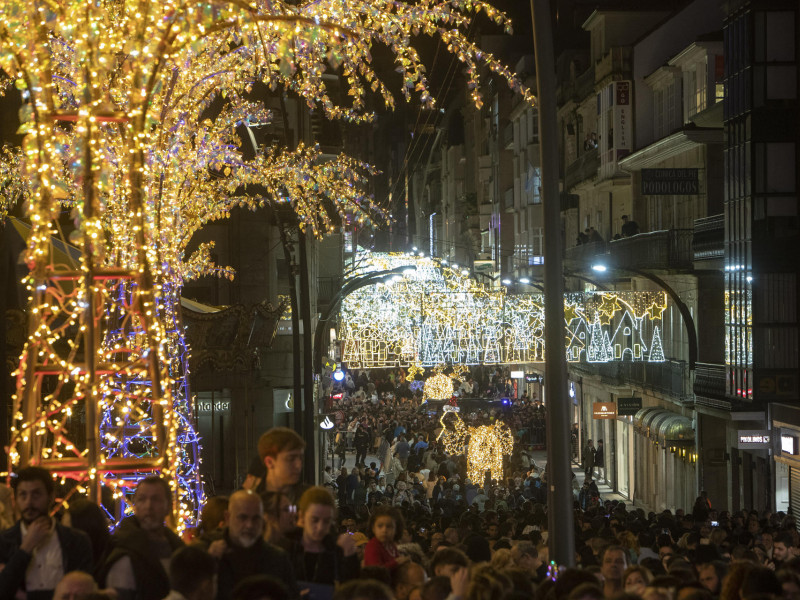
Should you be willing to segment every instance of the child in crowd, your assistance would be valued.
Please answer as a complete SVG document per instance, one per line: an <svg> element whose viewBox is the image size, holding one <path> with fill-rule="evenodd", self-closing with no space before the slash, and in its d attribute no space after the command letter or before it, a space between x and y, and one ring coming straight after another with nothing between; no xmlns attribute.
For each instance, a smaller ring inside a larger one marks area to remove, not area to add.
<svg viewBox="0 0 800 600"><path fill-rule="evenodd" d="M387 506L378 506L372 513L369 520L368 529L372 536L365 548L364 559L364 566L382 566L391 570L397 567L403 561L399 554L396 543L404 529L404 521L400 512L395 508Z"/></svg>

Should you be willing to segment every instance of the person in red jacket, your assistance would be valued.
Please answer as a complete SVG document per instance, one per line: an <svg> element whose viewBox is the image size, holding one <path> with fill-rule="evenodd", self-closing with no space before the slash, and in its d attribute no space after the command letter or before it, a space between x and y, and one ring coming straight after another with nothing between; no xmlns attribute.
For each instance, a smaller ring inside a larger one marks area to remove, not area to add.
<svg viewBox="0 0 800 600"><path fill-rule="evenodd" d="M391 570L395 568L407 558L400 556L397 547L396 542L400 537L404 529L404 521L402 515L396 508L382 505L375 508L371 514L368 526L369 531L373 536L366 545L364 555L364 566L381 566Z"/></svg>

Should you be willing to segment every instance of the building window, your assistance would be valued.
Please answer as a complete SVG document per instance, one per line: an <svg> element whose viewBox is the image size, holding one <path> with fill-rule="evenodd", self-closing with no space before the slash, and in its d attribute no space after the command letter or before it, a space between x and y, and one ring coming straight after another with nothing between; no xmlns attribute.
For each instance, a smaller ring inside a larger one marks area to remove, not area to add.
<svg viewBox="0 0 800 600"><path fill-rule="evenodd" d="M534 110L529 111L527 122L528 126L528 143L538 143L538 112Z"/></svg>
<svg viewBox="0 0 800 600"><path fill-rule="evenodd" d="M686 109L686 118L687 122L693 116L706 108L707 81L707 73L705 60L694 64L692 68L684 72L684 82Z"/></svg>
<svg viewBox="0 0 800 600"><path fill-rule="evenodd" d="M529 199L530 204L541 204L541 179L540 168L529 166L526 185L526 193Z"/></svg>

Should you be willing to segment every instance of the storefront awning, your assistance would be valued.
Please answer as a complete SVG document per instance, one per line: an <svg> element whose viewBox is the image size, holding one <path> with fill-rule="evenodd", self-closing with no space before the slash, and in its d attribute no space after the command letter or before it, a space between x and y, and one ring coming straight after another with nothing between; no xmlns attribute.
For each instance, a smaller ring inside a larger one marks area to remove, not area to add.
<svg viewBox="0 0 800 600"><path fill-rule="evenodd" d="M671 415L658 426L658 439L661 444L673 446L676 445L693 445L695 440L694 431L692 427L692 422L689 418L679 415Z"/></svg>
<svg viewBox="0 0 800 600"><path fill-rule="evenodd" d="M648 437L654 441L658 441L658 432L661 425L663 423L674 415L676 414L666 410L662 410L652 419L649 425L648 430Z"/></svg>
<svg viewBox="0 0 800 600"><path fill-rule="evenodd" d="M649 414L655 411L660 410L656 407L647 407L641 409L637 411L633 418L633 424L635 430L641 430L644 426L643 422L645 417Z"/></svg>
<svg viewBox="0 0 800 600"><path fill-rule="evenodd" d="M641 429L641 433L649 436L653 422L656 418L664 414L668 414L670 412L660 408L656 408L645 415L642 421Z"/></svg>

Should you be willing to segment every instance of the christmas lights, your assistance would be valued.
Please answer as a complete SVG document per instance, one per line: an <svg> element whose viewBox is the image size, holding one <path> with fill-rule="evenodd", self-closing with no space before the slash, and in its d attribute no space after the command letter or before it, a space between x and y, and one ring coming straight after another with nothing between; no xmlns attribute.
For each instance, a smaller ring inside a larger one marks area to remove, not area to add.
<svg viewBox="0 0 800 600"><path fill-rule="evenodd" d="M30 271L30 337L18 364L9 467L38 463L77 480L98 500L101 484L110 487L118 499L139 476L157 471L171 481L180 528L192 520L202 501L197 472L196 443L186 389L185 346L176 308L183 281L205 275L232 277L232 270L212 264L210 244L185 257L190 238L206 223L227 217L236 206L290 205L301 228L319 236L334 230L338 222L384 220L364 191L373 168L343 155L326 161L315 146L255 148L253 158L244 158L238 131L268 125L272 114L260 101L270 89L278 99L287 91L327 117L363 123L374 118L365 108L368 88L391 108L396 99L371 66L373 44L388 47L395 57L405 100L415 96L428 108L435 106L420 58L409 40L418 35L436 36L465 67L473 103L481 107L480 66L502 77L531 104L534 97L492 55L474 46L464 32L478 12L510 31L510 22L498 10L480 1L447 0L438 3L370 2L362 0L309 1L304 3L216 1L202 3L62 0L7 0L0 5L0 67L8 76L1 90L13 85L21 92L22 150L5 150L0 158L0 216L15 202L22 202L33 229L26 258ZM71 209L76 228L69 238L82 251L79 264L64 267L54 264L49 240L59 233L58 216L63 209ZM332 75L343 81L349 104L335 104L327 87ZM394 349L411 359L411 336ZM364 353L388 361L383 348L364 349Z"/></svg>
<svg viewBox="0 0 800 600"><path fill-rule="evenodd" d="M437 373L424 382L423 401L432 400L449 400L453 395L454 385L451 377L442 373Z"/></svg>
<svg viewBox="0 0 800 600"><path fill-rule="evenodd" d="M410 255L361 252L353 277L374 271L409 266L401 280L360 289L346 297L343 303L340 337L343 341L343 360L355 368L372 368L414 365L524 364L544 361L544 299L541 294L507 295L505 289L489 290L460 272L429 258ZM573 292L565 295L566 356L568 361L607 362L625 360L659 362L665 360L658 325L668 302L664 292Z"/></svg>
<svg viewBox="0 0 800 600"><path fill-rule="evenodd" d="M489 426L485 425L476 427L465 425L458 413L447 411L440 419L442 430L437 439L441 444L447 454L452 455L462 454L466 444L467 468L467 477L472 481L481 484L488 470L492 479L502 481L504 472L503 465L504 456L512 456L514 440L510 430L505 424L498 421Z"/></svg>

